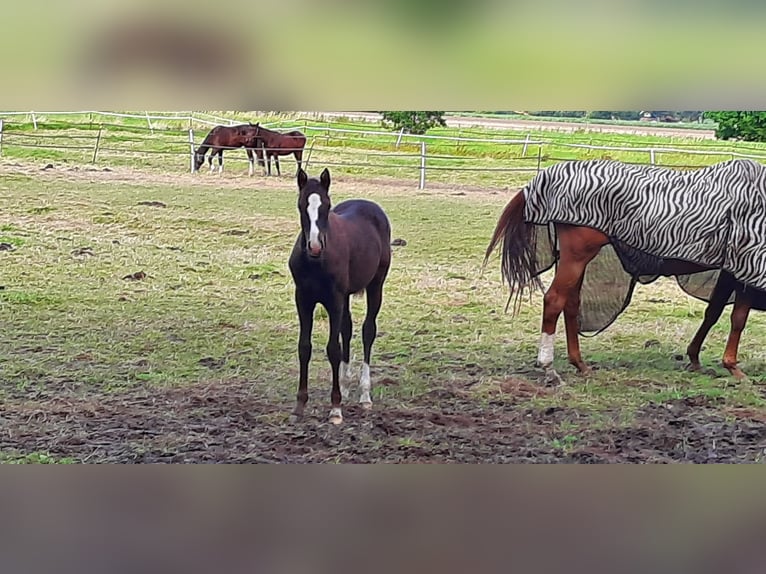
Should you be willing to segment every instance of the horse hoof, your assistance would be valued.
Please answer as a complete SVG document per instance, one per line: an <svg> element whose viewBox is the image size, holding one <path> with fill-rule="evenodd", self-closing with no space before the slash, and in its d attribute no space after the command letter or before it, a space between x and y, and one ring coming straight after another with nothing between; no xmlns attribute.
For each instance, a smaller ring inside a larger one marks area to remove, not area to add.
<svg viewBox="0 0 766 574"><path fill-rule="evenodd" d="M560 386L564 385L563 379L561 377L555 370L550 369L545 372L543 379L544 386Z"/></svg>
<svg viewBox="0 0 766 574"><path fill-rule="evenodd" d="M743 371L738 368L733 368L735 369L730 369L730 373L733 378L739 381L743 381L747 380L747 376Z"/></svg>
<svg viewBox="0 0 766 574"><path fill-rule="evenodd" d="M370 400L369 402L365 401L364 402L360 401L360 403L359 403L362 409L367 410L371 410L372 408L372 403Z"/></svg>
<svg viewBox="0 0 766 574"><path fill-rule="evenodd" d="M290 424L295 424L301 421L302 419L302 415L298 415L294 413L290 415L289 420Z"/></svg>
<svg viewBox="0 0 766 574"><path fill-rule="evenodd" d="M591 374L592 373L592 369L591 367L584 364L581 364L576 366L579 375L583 376L587 376Z"/></svg>

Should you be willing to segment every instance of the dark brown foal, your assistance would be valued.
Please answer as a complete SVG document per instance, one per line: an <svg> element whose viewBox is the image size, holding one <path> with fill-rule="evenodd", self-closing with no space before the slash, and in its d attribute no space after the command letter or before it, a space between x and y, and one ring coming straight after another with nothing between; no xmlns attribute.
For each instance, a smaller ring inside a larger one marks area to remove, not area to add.
<svg viewBox="0 0 766 574"><path fill-rule="evenodd" d="M295 300L300 322L300 331L298 351L300 367L299 386L293 418L298 421L303 415L308 398L308 368L312 351L311 338L315 306L322 303L329 315L330 331L326 350L332 371L332 381L330 423L342 423L341 399L348 396L350 372L350 341L352 334L352 323L350 311L350 295L366 290L367 298L367 311L362 330L364 355L360 383L360 404L365 408L372 407L370 372L371 349L377 333L376 321L382 302L384 285L391 263L390 224L385 212L375 203L361 199L347 200L331 208L329 171L325 168L319 179L311 178L299 167L297 177L299 191L298 206L301 222L301 232L296 241L289 260L289 266L295 285Z"/></svg>

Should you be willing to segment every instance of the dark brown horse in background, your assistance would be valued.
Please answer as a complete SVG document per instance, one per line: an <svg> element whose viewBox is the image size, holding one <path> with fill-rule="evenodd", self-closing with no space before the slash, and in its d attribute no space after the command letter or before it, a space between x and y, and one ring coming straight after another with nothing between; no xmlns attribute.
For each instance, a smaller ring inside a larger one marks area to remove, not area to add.
<svg viewBox="0 0 766 574"><path fill-rule="evenodd" d="M298 350L300 367L299 384L293 420L301 420L308 398L308 369L312 351L311 339L315 306L321 303L327 310L330 326L326 352L332 371L331 409L328 421L334 424L342 423L341 399L348 397L350 373L350 342L352 334L352 323L350 311L350 295L367 290L367 310L362 329L364 357L360 381L360 404L365 408L371 408L370 356L377 331L376 319L382 303L383 287L391 262L391 230L389 220L380 206L370 201L359 199L347 200L331 208L329 171L325 168L318 179L310 178L298 167L298 209L302 227L289 258L289 266L295 285L295 300L300 322L300 332Z"/></svg>
<svg viewBox="0 0 766 574"><path fill-rule="evenodd" d="M262 152L255 139L258 124L243 124L232 126L216 126L207 135L200 146L195 152L195 172L204 164L206 153L210 150L209 160L210 171L213 171L213 157L218 154L219 174L223 168L223 150L235 149L244 146L248 157L249 165L249 175L252 176L254 171L254 163L253 152L258 158L259 164L263 164Z"/></svg>
<svg viewBox="0 0 766 574"><path fill-rule="evenodd" d="M554 278L544 297L542 328L537 364L546 370L546 375L555 380L559 377L551 367L554 357L553 346L558 319L563 310L569 362L583 375L591 370L581 358L578 335L579 327L580 293L587 264L610 242L605 234L590 227L555 224L559 251ZM485 254L484 264L502 240L502 274L516 293L517 301L526 289L543 289L541 281L535 274L537 267L534 240L535 224L524 221L525 195L519 191L507 205L500 217ZM714 324L718 321L732 293L736 294L731 316L731 327L723 357L723 365L737 380L746 377L738 367L737 354L740 339L751 308L766 309L766 292L748 288L722 269L705 312L704 320L687 349L691 370L700 370L699 355L703 341ZM679 260L666 259L659 274L664 276L685 275L712 269L697 264Z"/></svg>
<svg viewBox="0 0 766 574"><path fill-rule="evenodd" d="M304 147L306 143L306 136L301 132L296 130L285 133L282 133L265 128L256 122L252 133L255 140L251 141L249 145L254 146L263 154L258 156L259 165L264 168L263 155L268 163L268 175L271 175L271 158L274 158L277 174L281 176L279 161L278 156L288 155L293 154L297 163L298 168L300 171Z"/></svg>

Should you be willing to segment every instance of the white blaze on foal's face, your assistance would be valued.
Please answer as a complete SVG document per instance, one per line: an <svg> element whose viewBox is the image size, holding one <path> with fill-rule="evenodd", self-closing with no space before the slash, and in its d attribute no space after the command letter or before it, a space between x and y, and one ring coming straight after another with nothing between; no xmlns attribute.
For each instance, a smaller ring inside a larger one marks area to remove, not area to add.
<svg viewBox="0 0 766 574"><path fill-rule="evenodd" d="M309 249L317 251L321 249L321 245L319 235L319 228L318 224L319 214L319 209L322 203L320 195L316 193L312 193L308 198L307 215L308 213L310 227L309 232Z"/></svg>

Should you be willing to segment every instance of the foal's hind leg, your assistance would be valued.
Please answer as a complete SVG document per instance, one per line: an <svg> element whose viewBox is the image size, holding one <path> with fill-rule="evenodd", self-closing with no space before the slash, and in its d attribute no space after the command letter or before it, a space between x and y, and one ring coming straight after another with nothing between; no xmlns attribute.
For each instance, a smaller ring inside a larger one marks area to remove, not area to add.
<svg viewBox="0 0 766 574"><path fill-rule="evenodd" d="M360 397L359 402L363 408L368 409L372 408L370 369L371 351L377 332L376 320L382 304L382 294L384 276L383 278L372 283L366 288L367 296L367 310L362 332L363 338L363 353L364 353L362 370L360 380Z"/></svg>
<svg viewBox="0 0 766 574"><path fill-rule="evenodd" d="M688 369L692 371L701 371L701 366L699 358L702 345L710 330L718 321L735 286L736 280L729 274L724 271L721 271L708 304L705 310L703 321L687 348L687 354L690 360Z"/></svg>
<svg viewBox="0 0 766 574"><path fill-rule="evenodd" d="M345 304L344 311L342 315L341 325L342 360L339 374L341 395L343 400L347 400L349 395L351 378L350 355L350 345L353 329L352 320L350 312L350 297L347 297Z"/></svg>

